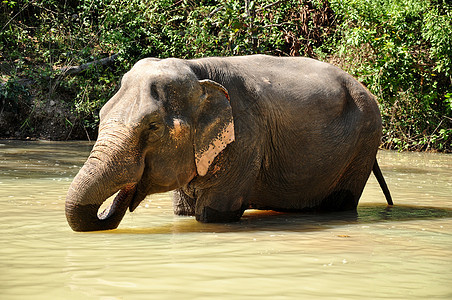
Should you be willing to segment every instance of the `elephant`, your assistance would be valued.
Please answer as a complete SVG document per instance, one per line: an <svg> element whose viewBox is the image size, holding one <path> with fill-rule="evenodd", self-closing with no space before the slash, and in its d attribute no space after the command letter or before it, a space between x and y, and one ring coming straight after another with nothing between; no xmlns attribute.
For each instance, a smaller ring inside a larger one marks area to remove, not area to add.
<svg viewBox="0 0 452 300"><path fill-rule="evenodd" d="M98 137L87 160L73 180L68 191L65 206L67 221L74 232L116 229L127 210L131 212L150 194L174 191L174 214L194 216L197 221L222 223L239 221L247 208L280 211L310 211L314 212L356 210L363 189L373 169L389 205L393 205L390 193L377 162L376 157L382 134L382 120L375 97L360 83L349 74L331 64L305 57L281 57L261 55L213 57L193 59L168 58L164 59L150 58L141 59L122 77L119 90L101 109ZM103 201L117 193L116 197L107 209L99 211Z"/></svg>

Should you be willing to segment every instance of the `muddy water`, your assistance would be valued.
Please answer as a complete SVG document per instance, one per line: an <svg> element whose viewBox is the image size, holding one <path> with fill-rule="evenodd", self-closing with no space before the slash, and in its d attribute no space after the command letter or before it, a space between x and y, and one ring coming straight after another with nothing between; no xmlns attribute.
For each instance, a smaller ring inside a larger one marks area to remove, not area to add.
<svg viewBox="0 0 452 300"><path fill-rule="evenodd" d="M209 225L197 223L192 217L173 217L169 193L148 197L134 213L126 215L118 230L92 233L74 233L67 225L64 214L65 193L72 179L86 158L91 147L89 143L64 143L0 141L0 299L284 299L446 299L452 299L452 155L380 152L379 161L394 198L395 206L388 209L374 177L369 180L357 212L325 215L289 214L249 211L239 224Z"/></svg>

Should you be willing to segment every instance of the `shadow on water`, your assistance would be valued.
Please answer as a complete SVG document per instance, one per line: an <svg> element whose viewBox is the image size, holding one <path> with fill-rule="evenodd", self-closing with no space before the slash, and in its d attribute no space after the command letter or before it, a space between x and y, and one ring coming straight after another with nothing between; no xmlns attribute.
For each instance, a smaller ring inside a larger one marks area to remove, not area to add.
<svg viewBox="0 0 452 300"><path fill-rule="evenodd" d="M209 232L218 233L272 231L307 232L311 232L325 230L332 227L353 224L367 224L376 223L447 218L452 218L452 208L444 208L401 205L389 206L377 204L364 204L359 206L357 211L340 212L324 214L304 213L282 213L271 211L259 211L255 210L247 211L239 222L235 223L221 224L205 224L197 222L193 217L176 217L173 223L149 228L138 228L120 229L102 232L104 233L119 234L164 234Z"/></svg>

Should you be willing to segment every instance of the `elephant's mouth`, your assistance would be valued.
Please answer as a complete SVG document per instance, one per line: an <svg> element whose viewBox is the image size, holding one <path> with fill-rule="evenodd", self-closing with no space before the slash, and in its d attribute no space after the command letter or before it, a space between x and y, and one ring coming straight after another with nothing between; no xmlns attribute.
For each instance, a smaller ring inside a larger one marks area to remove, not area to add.
<svg viewBox="0 0 452 300"><path fill-rule="evenodd" d="M135 188L134 196L130 203L129 207L129 211L132 212L137 208L139 204L143 201L146 196L146 194L140 193L138 188Z"/></svg>
<svg viewBox="0 0 452 300"><path fill-rule="evenodd" d="M132 211L136 208L141 201L137 201L135 196L136 192L136 184L128 185L123 188L119 191L114 199L110 205L101 212L98 213L98 218L101 220L105 220L112 216L116 211L122 211L128 208L129 206L129 210Z"/></svg>
<svg viewBox="0 0 452 300"><path fill-rule="evenodd" d="M147 195L139 192L138 191L137 184L131 184L119 190L119 191L110 205L101 211L98 212L98 218L101 220L105 220L112 216L116 211L122 211L128 208L130 212L133 212L139 205Z"/></svg>

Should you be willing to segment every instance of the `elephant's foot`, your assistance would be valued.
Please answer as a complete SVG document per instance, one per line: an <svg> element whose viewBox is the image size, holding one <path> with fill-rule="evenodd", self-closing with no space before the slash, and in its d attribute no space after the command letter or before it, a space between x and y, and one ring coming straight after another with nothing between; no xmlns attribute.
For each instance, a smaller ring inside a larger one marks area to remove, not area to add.
<svg viewBox="0 0 452 300"><path fill-rule="evenodd" d="M184 216L194 216L195 214L195 206L196 200L190 197L183 192L181 189L174 191L173 198L173 208L174 214Z"/></svg>
<svg viewBox="0 0 452 300"><path fill-rule="evenodd" d="M342 190L336 191L332 193L322 201L322 202L317 208L322 211L339 211L356 210L358 203L359 197L356 197L350 190L346 190Z"/></svg>
<svg viewBox="0 0 452 300"><path fill-rule="evenodd" d="M239 221L245 209L242 208L236 211L229 211L223 212L213 209L209 207L204 207L201 214L200 215L196 214L196 220L205 223L224 223L235 222Z"/></svg>

